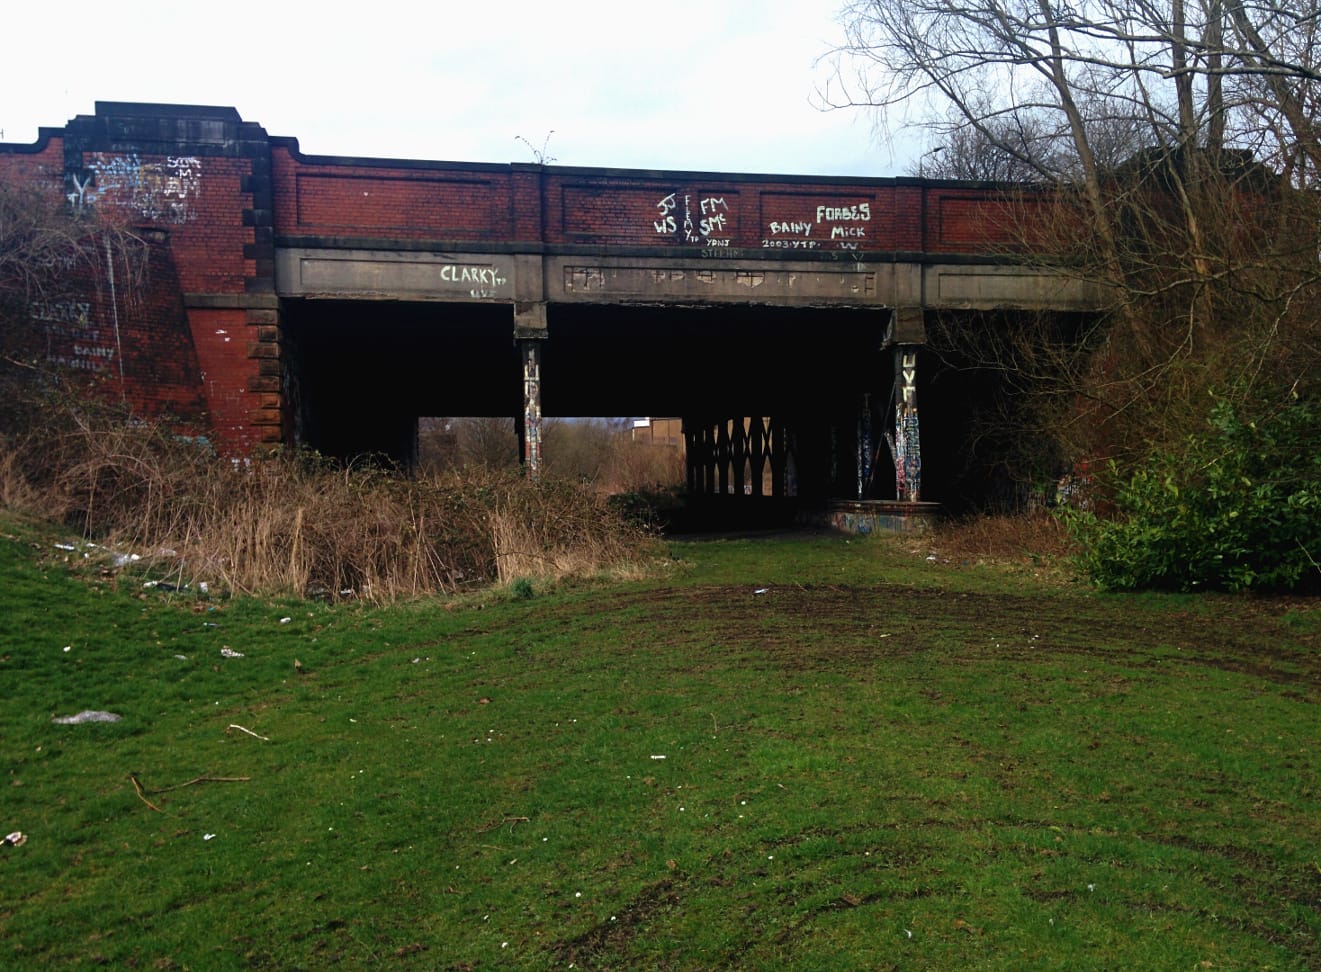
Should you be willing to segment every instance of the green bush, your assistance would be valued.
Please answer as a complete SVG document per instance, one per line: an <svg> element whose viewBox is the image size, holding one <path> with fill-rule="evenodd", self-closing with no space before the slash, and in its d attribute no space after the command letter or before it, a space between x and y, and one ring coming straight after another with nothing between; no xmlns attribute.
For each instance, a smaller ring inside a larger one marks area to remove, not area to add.
<svg viewBox="0 0 1321 972"><path fill-rule="evenodd" d="M1102 517L1088 509L1064 513L1080 549L1079 566L1096 583L1109 590L1164 589L1187 591L1198 589L1288 591L1321 588L1321 413L1313 403L1296 400L1256 421L1243 418L1229 402L1218 401L1205 432L1189 436L1182 449L1157 451L1117 484L1114 516Z"/></svg>

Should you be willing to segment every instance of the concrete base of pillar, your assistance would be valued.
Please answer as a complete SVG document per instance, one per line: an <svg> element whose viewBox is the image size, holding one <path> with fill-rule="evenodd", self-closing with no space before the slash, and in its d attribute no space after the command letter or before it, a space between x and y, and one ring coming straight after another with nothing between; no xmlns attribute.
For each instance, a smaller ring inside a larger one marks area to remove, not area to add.
<svg viewBox="0 0 1321 972"><path fill-rule="evenodd" d="M943 515L942 504L931 502L906 502L890 500L866 500L858 501L838 500L830 503L824 514L825 526L843 532L863 536L878 533L913 533L930 529Z"/></svg>

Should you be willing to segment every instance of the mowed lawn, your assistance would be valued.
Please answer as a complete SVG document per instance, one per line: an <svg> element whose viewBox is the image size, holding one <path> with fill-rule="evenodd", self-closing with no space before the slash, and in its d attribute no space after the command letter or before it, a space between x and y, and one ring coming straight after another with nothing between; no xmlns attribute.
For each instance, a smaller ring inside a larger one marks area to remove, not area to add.
<svg viewBox="0 0 1321 972"><path fill-rule="evenodd" d="M380 608L242 599L163 589L53 546L60 538L9 522L0 533L0 743L5 773L0 832L22 831L25 842L0 848L0 968L279 969L1304 969L1321 967L1321 607L1315 600L1099 595L1047 573L928 559L912 540L782 537L675 544L651 581L562 587ZM114 712L120 722L67 725L52 721L87 709Z"/></svg>

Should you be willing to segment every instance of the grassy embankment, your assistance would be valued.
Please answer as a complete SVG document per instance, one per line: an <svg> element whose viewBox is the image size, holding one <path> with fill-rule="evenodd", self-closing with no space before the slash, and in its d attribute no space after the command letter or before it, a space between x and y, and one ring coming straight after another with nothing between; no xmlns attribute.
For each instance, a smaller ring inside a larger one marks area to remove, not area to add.
<svg viewBox="0 0 1321 972"><path fill-rule="evenodd" d="M929 562L896 541L823 538L677 544L675 566L651 581L383 606L201 597L141 587L141 578L72 574L50 536L9 524L0 543L0 728L6 775L0 830L25 832L26 844L0 849L0 965L9 968L723 968L1315 968L1321 965L1321 748L1321 609L1314 603L1221 598L1099 596L1027 572ZM120 713L115 724L54 725L84 708Z"/></svg>

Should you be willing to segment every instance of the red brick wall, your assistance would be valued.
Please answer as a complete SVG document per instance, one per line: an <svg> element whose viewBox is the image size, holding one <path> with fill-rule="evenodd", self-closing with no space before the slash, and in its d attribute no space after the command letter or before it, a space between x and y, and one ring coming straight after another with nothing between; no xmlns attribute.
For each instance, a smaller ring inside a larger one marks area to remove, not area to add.
<svg viewBox="0 0 1321 972"><path fill-rule="evenodd" d="M200 390L198 365L187 323L175 261L168 243L159 234L141 232L146 226L136 228L146 246L113 244L103 255L99 244L92 245L84 260L71 260L47 298L33 303L30 316L33 354L46 363L64 369L72 381L84 384L89 393L130 406L137 415L154 416L167 413L182 419L186 427L201 431L206 427L206 409ZM30 184L57 199L66 195L64 142L53 137L37 150L0 154L0 180ZM132 225L108 213L111 225Z"/></svg>
<svg viewBox="0 0 1321 972"><path fill-rule="evenodd" d="M273 290L273 236L265 133L226 110L99 104L96 116L79 116L57 135L47 129L36 146L0 146L0 178L37 185L148 241L147 263L77 268L60 300L35 308L33 318L48 361L83 377L105 397L124 401L142 415L173 414L195 429L210 431L225 451L242 453L263 442L279 442L283 435L278 331Z"/></svg>
<svg viewBox="0 0 1321 972"><path fill-rule="evenodd" d="M465 240L508 241L514 236L509 167L436 165L306 160L295 158L291 145L277 143L272 150L275 226L279 234L411 240Z"/></svg>
<svg viewBox="0 0 1321 972"><path fill-rule="evenodd" d="M1012 242L1012 209L992 190L963 186L929 186L915 180L814 179L359 159L303 157L292 139L273 138L229 109L98 104L98 115L75 118L65 129L46 129L36 146L0 146L0 179L26 181L133 228L152 241L146 288L136 292L124 281L112 296L104 276L86 282L84 299L41 311L51 359L86 374L103 389L149 414L168 411L209 427L224 450L237 453L291 438L291 403L284 399L285 372L273 264L276 237L452 245L683 248L687 255L795 256L844 251L977 253Z"/></svg>
<svg viewBox="0 0 1321 972"><path fill-rule="evenodd" d="M781 251L842 250L967 253L1012 242L1009 208L994 191L974 188L926 187L911 180L795 180L790 182L725 175L648 174L603 170L545 170L530 165L492 166L303 158L286 141L273 149L276 227L280 235L372 239L509 242Z"/></svg>
<svg viewBox="0 0 1321 972"><path fill-rule="evenodd" d="M0 153L0 180L26 182L31 185L44 187L54 194L62 193L64 181L63 140L58 137L50 137L44 143L40 141L31 147L23 146L7 153Z"/></svg>
<svg viewBox="0 0 1321 972"><path fill-rule="evenodd" d="M253 256L252 195L243 188L251 173L251 159L184 154L89 151L81 153L81 166L95 175L88 200L103 216L121 222L160 241L168 253L148 279L147 305L169 304L175 316L168 322L171 336L180 328L189 340L190 361L184 370L194 383L191 396L170 385L144 380L132 399L144 412L185 411L185 417L207 425L225 451L245 453L261 441L279 438L250 422L248 399L257 392L263 362L249 353L252 338L244 309L236 307L217 312L192 306L199 295L211 304L228 295L236 304L247 295L249 281L256 277L256 261ZM122 348L126 373L146 377L160 365L162 346L145 335L164 331L164 321L139 318L133 325L143 338Z"/></svg>
<svg viewBox="0 0 1321 972"><path fill-rule="evenodd" d="M264 440L259 427L251 425L249 413L261 392L252 389L253 363L247 353L247 326L245 312L240 309L194 309L188 314L188 321L200 368L201 387L207 403L209 422L222 444L231 452L245 454Z"/></svg>

